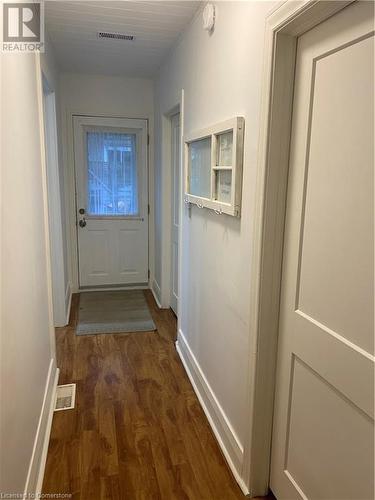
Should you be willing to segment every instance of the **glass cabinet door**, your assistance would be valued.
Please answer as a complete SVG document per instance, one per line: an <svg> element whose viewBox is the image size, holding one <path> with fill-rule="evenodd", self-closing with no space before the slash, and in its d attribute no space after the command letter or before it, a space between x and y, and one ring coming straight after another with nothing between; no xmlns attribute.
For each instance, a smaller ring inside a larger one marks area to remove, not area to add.
<svg viewBox="0 0 375 500"><path fill-rule="evenodd" d="M233 131L230 131L217 135L217 166L232 166L233 162Z"/></svg>
<svg viewBox="0 0 375 500"><path fill-rule="evenodd" d="M227 204L231 203L232 183L232 169L221 169L215 171L215 199L223 203L227 203Z"/></svg>
<svg viewBox="0 0 375 500"><path fill-rule="evenodd" d="M207 198L211 197L211 137L191 142L189 145L188 168L189 186L191 195Z"/></svg>
<svg viewBox="0 0 375 500"><path fill-rule="evenodd" d="M185 171L185 193L184 200L186 204L195 205L199 208L206 208L210 210L214 210L217 215L225 214L237 217L241 216L242 169L243 165L244 117L235 117L186 135L184 139L185 145L184 149Z"/></svg>

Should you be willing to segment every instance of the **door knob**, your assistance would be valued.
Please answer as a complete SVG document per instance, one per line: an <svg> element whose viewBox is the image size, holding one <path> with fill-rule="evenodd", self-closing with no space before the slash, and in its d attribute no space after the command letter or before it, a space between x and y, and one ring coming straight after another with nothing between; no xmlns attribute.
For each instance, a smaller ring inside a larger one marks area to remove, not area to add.
<svg viewBox="0 0 375 500"><path fill-rule="evenodd" d="M85 227L87 223L85 219L85 218L79 220L79 225L81 228Z"/></svg>
<svg viewBox="0 0 375 500"><path fill-rule="evenodd" d="M84 208L80 208L79 211L79 212L82 216L85 212L85 209Z"/></svg>

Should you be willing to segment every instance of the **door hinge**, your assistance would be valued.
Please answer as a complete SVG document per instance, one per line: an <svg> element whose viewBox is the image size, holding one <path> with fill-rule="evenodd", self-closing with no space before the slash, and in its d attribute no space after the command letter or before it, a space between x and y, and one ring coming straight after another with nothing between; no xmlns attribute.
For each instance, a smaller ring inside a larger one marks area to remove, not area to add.
<svg viewBox="0 0 375 500"><path fill-rule="evenodd" d="M148 214L150 214L150 204L148 204Z"/></svg>
<svg viewBox="0 0 375 500"><path fill-rule="evenodd" d="M150 278L150 269L148 269L148 278Z"/></svg>
<svg viewBox="0 0 375 500"><path fill-rule="evenodd" d="M150 136L151 135L147 134L147 145L149 145L150 141Z"/></svg>

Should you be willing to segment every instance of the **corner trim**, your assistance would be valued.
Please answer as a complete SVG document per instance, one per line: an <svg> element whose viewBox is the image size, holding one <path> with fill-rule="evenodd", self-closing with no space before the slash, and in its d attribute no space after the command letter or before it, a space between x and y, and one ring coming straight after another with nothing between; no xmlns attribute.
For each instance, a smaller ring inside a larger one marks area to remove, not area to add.
<svg viewBox="0 0 375 500"><path fill-rule="evenodd" d="M151 291L157 304L160 310L162 307L159 297L161 297L161 289L157 282L155 278L152 280Z"/></svg>
<svg viewBox="0 0 375 500"><path fill-rule="evenodd" d="M43 401L36 433L26 481L24 491L24 498L31 494L37 495L41 493L50 435L54 408L55 404L56 389L59 376L59 370L56 366L55 358L51 358L47 376Z"/></svg>
<svg viewBox="0 0 375 500"><path fill-rule="evenodd" d="M214 434L228 464L232 472L244 495L248 495L249 491L241 476L241 471L243 460L243 448L215 394L209 384L182 331L179 328L176 344L176 349L200 403L203 409Z"/></svg>
<svg viewBox="0 0 375 500"><path fill-rule="evenodd" d="M68 325L69 323L70 314L72 297L72 287L70 282L69 281L66 288L65 299L66 315L65 324Z"/></svg>

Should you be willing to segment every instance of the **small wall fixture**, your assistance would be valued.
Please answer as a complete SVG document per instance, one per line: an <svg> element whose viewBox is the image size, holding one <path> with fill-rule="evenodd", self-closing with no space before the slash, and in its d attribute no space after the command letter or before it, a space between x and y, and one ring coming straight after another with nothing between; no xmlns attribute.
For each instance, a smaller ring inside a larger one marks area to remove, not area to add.
<svg viewBox="0 0 375 500"><path fill-rule="evenodd" d="M213 30L215 23L215 6L211 3L207 3L203 11L203 27L206 31L210 32Z"/></svg>

